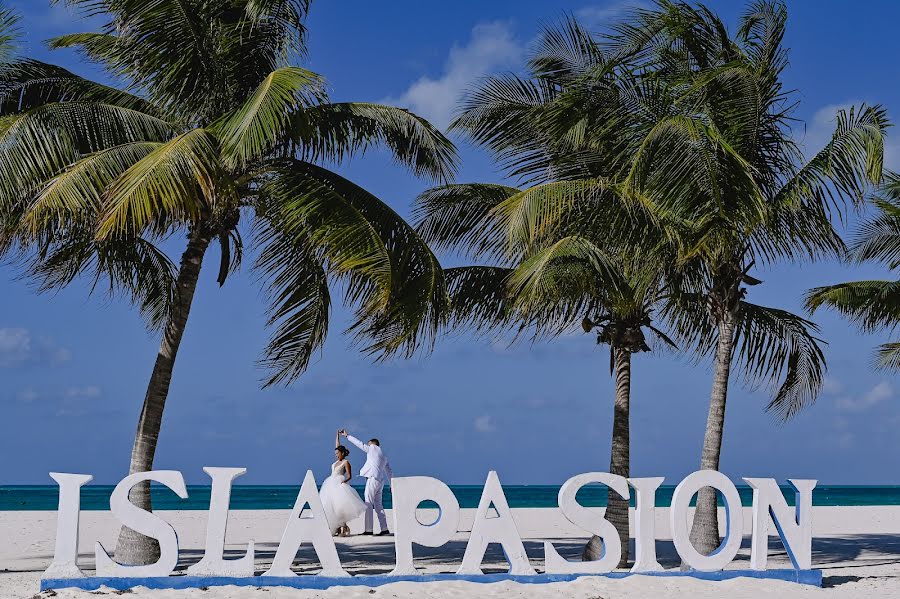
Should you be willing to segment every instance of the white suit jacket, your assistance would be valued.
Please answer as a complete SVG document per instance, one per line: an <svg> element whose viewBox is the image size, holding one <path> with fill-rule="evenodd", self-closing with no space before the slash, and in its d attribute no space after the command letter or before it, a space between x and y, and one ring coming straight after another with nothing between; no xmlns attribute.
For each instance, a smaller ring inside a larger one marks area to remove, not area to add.
<svg viewBox="0 0 900 599"><path fill-rule="evenodd" d="M360 440L348 434L347 438L351 443L367 454L367 458L365 463L359 472L360 475L366 478L372 478L382 482L387 482L394 476L388 460L379 446L361 442Z"/></svg>

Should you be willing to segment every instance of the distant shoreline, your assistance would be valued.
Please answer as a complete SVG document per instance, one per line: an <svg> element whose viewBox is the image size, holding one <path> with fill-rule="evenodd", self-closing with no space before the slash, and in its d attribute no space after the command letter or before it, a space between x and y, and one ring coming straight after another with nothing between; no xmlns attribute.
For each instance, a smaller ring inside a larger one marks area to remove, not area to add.
<svg viewBox="0 0 900 599"><path fill-rule="evenodd" d="M813 506L900 506L900 485L824 485L816 488L813 494ZM234 485L231 498L231 510L257 510L288 509L292 507L299 489L298 485ZM0 511L51 511L56 509L58 501L57 487L53 485L0 486ZM504 485L504 491L511 508L557 508L558 485ZM167 489L153 489L154 510L206 510L209 506L209 485L188 485L188 500L181 500ZM114 485L90 485L82 488L82 511L104 511L109 509L109 497ZM482 489L482 485L450 485L462 508L477 508ZM602 507L606 505L607 489L601 486L583 488L578 497L579 503L591 507ZM669 507L675 485L663 485L657 492L656 507ZM745 485L737 485L743 507L752 505L752 490ZM793 490L783 485L782 491L789 503L793 505ZM392 507L389 488L385 496L385 507ZM362 493L362 485L353 485Z"/></svg>

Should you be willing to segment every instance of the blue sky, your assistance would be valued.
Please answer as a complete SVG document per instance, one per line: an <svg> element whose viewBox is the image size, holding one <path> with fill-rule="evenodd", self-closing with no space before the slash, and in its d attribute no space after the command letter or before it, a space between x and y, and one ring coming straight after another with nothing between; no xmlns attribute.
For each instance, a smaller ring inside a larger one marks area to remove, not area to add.
<svg viewBox="0 0 900 599"><path fill-rule="evenodd" d="M289 388L261 391L254 363L266 341L263 299L251 273L246 270L219 289L215 283L215 251L210 252L178 360L155 466L183 470L189 482L203 482L202 465L248 467L245 483L299 483L307 467L327 475L335 429L343 425L362 436L380 436L398 474L434 475L452 483L482 483L488 469L497 469L504 483L559 483L575 473L607 469L613 385L608 373L608 354L587 335L577 334L535 346L514 346L458 335L440 340L433 355L374 365L351 346L341 332L348 322L346 311L336 310L325 350L302 379ZM158 342L127 303L94 294L82 282L53 295L38 295L13 267L1 266L0 279L0 484L48 483L50 470L93 473L98 482L116 482L126 471L133 432ZM569 0L550 3L537 0L458 2L313 0L309 66L328 77L335 100L389 101L408 107L444 126L460 92L481 74L519 68L541 26L571 11L596 28L621 14L624 4ZM861 335L833 314L816 315L828 345L829 376L820 401L791 422L781 425L763 412L769 395L732 386L721 467L728 475L815 478L824 483L899 484L900 380L869 368L872 349L885 335ZM827 139L836 107L856 102L883 103L895 119L900 118L898 4L882 2L876 11L857 11L849 2L804 0L789 2L791 65L785 77L800 103L798 134L813 149ZM673 356L644 354L635 357L632 408L632 472L638 476L662 475L672 483L698 466L711 378L710 369ZM751 301L799 311L802 292L814 285L886 275L879 267L822 263L780 266L760 273L766 284L751 290ZM404 215L427 182L416 180L377 151L342 167L339 171L378 194ZM69 53L44 51L40 41L58 33L91 29L66 11L42 1L13 1L26 16L27 52L94 76ZM502 177L486 155L460 141L463 160L459 181L502 181ZM734 25L741 3L720 1L709 3ZM889 164L900 168L896 139L888 147Z"/></svg>

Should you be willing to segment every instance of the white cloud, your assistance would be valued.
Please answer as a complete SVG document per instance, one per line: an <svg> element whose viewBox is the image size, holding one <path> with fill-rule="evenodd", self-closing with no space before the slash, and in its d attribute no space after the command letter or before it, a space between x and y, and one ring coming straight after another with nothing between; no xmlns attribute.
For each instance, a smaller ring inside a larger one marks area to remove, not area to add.
<svg viewBox="0 0 900 599"><path fill-rule="evenodd" d="M882 381L876 385L866 393L859 397L845 396L838 399L836 404L839 409L850 411L861 411L866 410L894 396L894 390L890 383L886 381Z"/></svg>
<svg viewBox="0 0 900 599"><path fill-rule="evenodd" d="M611 21L619 20L635 8L645 8L649 6L647 3L639 0L632 1L626 0L608 3L600 5L592 5L586 6L575 11L576 18L585 26L591 28L604 27L609 25Z"/></svg>
<svg viewBox="0 0 900 599"><path fill-rule="evenodd" d="M834 395L838 394L842 392L844 388L841 382L831 377L826 376L823 382L822 387L822 391L827 394Z"/></svg>
<svg viewBox="0 0 900 599"><path fill-rule="evenodd" d="M92 385L81 387L72 387L66 390L65 395L67 398L74 399L90 399L99 397L103 394L101 390L98 386Z"/></svg>
<svg viewBox="0 0 900 599"><path fill-rule="evenodd" d="M17 394L16 399L21 402L30 403L40 398L42 396L32 388L27 388L22 390Z"/></svg>
<svg viewBox="0 0 900 599"><path fill-rule="evenodd" d="M854 446L855 437L852 433L846 432L841 434L837 438L837 445L841 448L845 449L849 449Z"/></svg>
<svg viewBox="0 0 900 599"><path fill-rule="evenodd" d="M415 82L399 97L385 99L385 103L406 107L443 129L451 122L463 93L479 78L487 74L520 66L524 55L524 46L515 37L507 23L501 22L477 24L473 29L468 43L464 45L455 44L450 50L442 75L437 78L424 76Z"/></svg>
<svg viewBox="0 0 900 599"><path fill-rule="evenodd" d="M65 416L70 417L81 416L97 412L96 400L102 396L102 389L95 385L85 385L87 386L70 387L63 392L56 413L57 416Z"/></svg>
<svg viewBox="0 0 900 599"><path fill-rule="evenodd" d="M496 431L496 427L492 421L492 417L488 414L485 414L475 419L474 425L475 430L481 433L488 433Z"/></svg>
<svg viewBox="0 0 900 599"><path fill-rule="evenodd" d="M71 360L71 352L67 349L60 347L50 339L44 338L35 338L30 331L24 328L0 328L0 368L14 368L34 364L49 364L54 365Z"/></svg>
<svg viewBox="0 0 900 599"><path fill-rule="evenodd" d="M19 365L25 362L31 351L31 337L29 333L26 329L18 328L2 328L0 331L0 367L11 367Z"/></svg>

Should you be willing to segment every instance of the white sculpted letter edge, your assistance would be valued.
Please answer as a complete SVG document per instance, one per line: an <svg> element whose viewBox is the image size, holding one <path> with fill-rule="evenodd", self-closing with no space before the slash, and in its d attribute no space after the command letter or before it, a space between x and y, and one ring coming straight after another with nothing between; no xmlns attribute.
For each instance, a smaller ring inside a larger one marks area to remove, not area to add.
<svg viewBox="0 0 900 599"><path fill-rule="evenodd" d="M794 506L788 505L789 497L772 478L743 478L753 491L750 566L715 574L725 569L741 548L744 522L740 496L733 482L721 472L707 469L688 474L675 488L668 514L674 548L688 572L664 571L656 555L656 496L663 477L627 478L602 471L575 475L558 489L559 512L575 527L599 538L603 549L599 560L566 560L550 540L544 542L545 576L536 576L496 471L488 472L457 576L480 578L487 548L492 544L500 544L513 580L540 584L585 575L607 575L617 578L627 573L613 572L623 555L618 531L601 510L579 505L576 494L586 485L601 484L627 501L634 489L633 532L635 546L632 573L656 573L663 576L687 576L719 580L742 576L776 579L821 586L822 570L812 570L812 496L817 480L788 479L794 493ZM154 564L130 566L116 562L99 542L95 542L95 578L88 579L77 564L82 487L93 479L92 475L49 473L59 488L56 543L52 562L41 576L41 591L71 587L92 591L103 586L125 591L139 584L155 589L226 585L319 588L368 583L365 578L339 582L326 577L351 577L342 566L332 534L334 526L328 520L312 470L306 472L270 567L262 575L256 575L254 541L250 540L242 557L225 560L225 546L233 481L247 472L245 468L204 467L212 482L207 522L204 556L177 581L158 580L172 576L179 560L179 540L175 529L165 519L132 503L129 495L137 484L159 483L185 500L189 495L180 471L140 472L124 477L109 496L110 513L124 526L158 541L161 555ZM442 547L459 532L461 508L452 488L432 476L392 477L395 565L387 577L406 577L418 581L456 579L455 575L422 575L415 565L413 546ZM692 499L707 486L724 496L725 534L718 548L708 555L701 554L690 541ZM767 573L768 545L773 523L795 571L775 570ZM323 579L298 575L291 569L304 542L312 546ZM437 517L418 518L423 501L437 504Z"/></svg>
<svg viewBox="0 0 900 599"><path fill-rule="evenodd" d="M201 560L187 569L188 575L199 576L249 577L254 575L254 542L250 541L245 555L238 559L227 560L223 559L232 484L234 479L246 473L246 468L227 468L206 467L202 469L212 478L212 484L208 516L205 552Z"/></svg>
<svg viewBox="0 0 900 599"><path fill-rule="evenodd" d="M768 526L770 514L795 569L811 569L812 519L812 492L817 484L817 480L797 480L789 479L789 483L795 491L795 509L791 510L774 479L743 478L753 489L753 529L751 549L751 568L757 570L766 570L768 547Z"/></svg>
<svg viewBox="0 0 900 599"><path fill-rule="evenodd" d="M546 569L547 574L595 574L608 572L615 568L621 557L620 537L614 525L599 514L588 509L577 503L576 494L581 487L588 484L603 484L610 488L627 500L629 496L628 482L624 477L608 473L600 473L596 472L578 475L569 479L561 488L558 495L558 504L564 516L574 525L601 538L604 551L600 559L593 561L569 561L560 556L551 542L544 542Z"/></svg>
<svg viewBox="0 0 900 599"><path fill-rule="evenodd" d="M182 499L186 499L188 495L182 474L176 471L152 471L132 474L123 479L115 488L110 498L110 511L121 523L139 533L158 540L160 548L160 559L154 564L139 566L126 566L114 562L99 541L95 545L96 572L99 577L167 577L173 572L178 560L178 546L177 535L173 527L161 518L132 504L129 499L129 492L135 485L145 481L154 481L164 485L175 492Z"/></svg>
<svg viewBox="0 0 900 599"><path fill-rule="evenodd" d="M53 561L41 577L47 579L81 578L85 575L77 566L77 560L80 512L80 490L82 486L92 480L93 476L87 475L56 473L50 473L50 477L57 481L59 488L56 541Z"/></svg>
<svg viewBox="0 0 900 599"><path fill-rule="evenodd" d="M390 574L394 576L415 575L416 571L413 561L412 545L414 542L427 547L439 547L447 543L458 528L460 510L458 501L449 487L441 481L430 477L401 477L391 479L391 489L393 505L396 564L394 569ZM438 519L427 526L419 522L416 515L417 506L428 499L438 504Z"/></svg>
<svg viewBox="0 0 900 599"><path fill-rule="evenodd" d="M736 488L729 478L720 472L712 470L701 470L688 475L675 489L670 508L670 523L673 540L676 550L686 565L698 571L720 571L734 559L741 546L743 522L740 498ZM724 497L727 524L725 537L720 547L709 555L704 555L697 551L689 540L688 514L691 498L702 488L707 486L717 489Z"/></svg>
<svg viewBox="0 0 900 599"><path fill-rule="evenodd" d="M296 576L290 568L303 541L311 543L322 566L320 575L332 577L345 577L350 575L342 568L333 540L331 530L320 499L312 471L307 471L305 477L271 567L263 576L282 577L291 577ZM310 508L308 514L301 514L306 503Z"/></svg>
<svg viewBox="0 0 900 599"><path fill-rule="evenodd" d="M482 575L481 565L488 544L495 542L501 544L510 566L509 573L513 575L532 575L537 574L530 564L496 472L490 471L477 510L469 541L468 541L462 564L456 573L464 575ZM487 514L492 503L497 511L497 517L491 518Z"/></svg>
<svg viewBox="0 0 900 599"><path fill-rule="evenodd" d="M664 481L664 477L652 477L650 478L632 478L628 479L629 484L635 489L635 518L634 522L635 534L635 560L631 571L637 573L642 572L663 571L662 567L657 560L656 553L655 514L655 507L656 491Z"/></svg>

